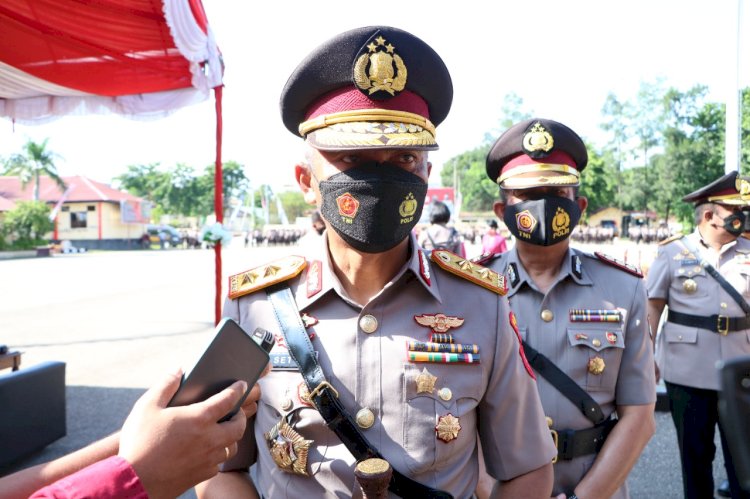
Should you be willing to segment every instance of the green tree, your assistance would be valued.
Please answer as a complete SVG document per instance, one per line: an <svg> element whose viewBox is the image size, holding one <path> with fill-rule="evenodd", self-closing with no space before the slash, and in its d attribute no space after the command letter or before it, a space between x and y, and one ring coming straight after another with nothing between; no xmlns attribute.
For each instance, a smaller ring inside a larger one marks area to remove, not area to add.
<svg viewBox="0 0 750 499"><path fill-rule="evenodd" d="M57 172L57 168L53 161L58 155L47 149L48 138L40 143L29 140L23 146L24 152L12 155L6 163L4 174L18 176L20 179L22 187L25 188L32 180L34 181L33 200L39 201L40 177L43 175L50 177L60 188L62 192L66 189L66 185Z"/></svg>
<svg viewBox="0 0 750 499"><path fill-rule="evenodd" d="M118 176L114 179L121 188L136 196L144 198L156 203L160 202L161 197L166 188L164 185L170 183L171 179L168 173L160 170L160 163L152 163L147 165L129 165L126 172Z"/></svg>
<svg viewBox="0 0 750 499"><path fill-rule="evenodd" d="M747 87L741 91L741 118L740 149L740 170L743 175L750 175L750 88Z"/></svg>
<svg viewBox="0 0 750 499"><path fill-rule="evenodd" d="M49 220L50 208L46 203L38 201L21 201L11 210L6 213L3 222L3 229L6 237L10 239L14 248L23 249L29 249L46 242L43 238L44 235L52 230L54 226L53 222Z"/></svg>
<svg viewBox="0 0 750 499"><path fill-rule="evenodd" d="M192 166L180 163L166 170L161 169L158 163L146 165L130 165L124 174L117 176L116 180L120 186L132 194L148 199L155 204L154 213L204 217L214 212L215 184L214 174L216 165L211 164L205 168L202 175L197 176ZM229 205L230 197L241 195L247 188L249 182L244 172L244 167L235 161L228 161L222 165L223 189L223 206L225 211Z"/></svg>
<svg viewBox="0 0 750 499"><path fill-rule="evenodd" d="M612 150L606 149L602 152L597 151L594 147L587 146L589 153L589 160L587 166L581 174L581 185L579 194L588 198L589 204L586 213L591 214L603 208L607 208L616 204L621 185L620 178L620 173L617 168L617 163L614 159Z"/></svg>
<svg viewBox="0 0 750 499"><path fill-rule="evenodd" d="M442 184L449 187L455 187L454 178L456 179L459 187L461 199L461 210L466 211L491 211L498 194L498 186L486 176L485 160L491 146L488 142L476 148L449 159L444 165L440 173Z"/></svg>
<svg viewBox="0 0 750 499"><path fill-rule="evenodd" d="M656 191L660 194L654 200L654 207L666 218L673 213L682 221L692 225L692 206L680 201L681 197L711 182L724 173L724 148L725 110L723 105L706 101L707 88L703 86L696 86L685 92L670 89L666 96L668 107L671 111L664 132L665 145L663 154L654 158L654 164L658 177L654 183Z"/></svg>
<svg viewBox="0 0 750 499"><path fill-rule="evenodd" d="M282 205L290 222L293 223L297 218L306 216L315 208L305 202L303 194L299 191L287 191L276 194L281 200Z"/></svg>
<svg viewBox="0 0 750 499"><path fill-rule="evenodd" d="M626 117L632 113L630 104L619 100L614 94L609 93L601 112L604 116L604 121L601 125L602 129L610 134L609 140L602 154L611 158L612 163L615 168L614 179L616 186L615 196L610 205L615 205L622 209L623 205L622 180L622 172L626 159L626 145L632 139L629 129L628 121Z"/></svg>

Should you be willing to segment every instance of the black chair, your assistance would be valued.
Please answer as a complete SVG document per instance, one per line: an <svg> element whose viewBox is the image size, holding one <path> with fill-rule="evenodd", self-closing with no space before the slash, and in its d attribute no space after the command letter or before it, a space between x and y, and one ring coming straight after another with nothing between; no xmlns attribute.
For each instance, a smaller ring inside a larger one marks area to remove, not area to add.
<svg viewBox="0 0 750 499"><path fill-rule="evenodd" d="M0 468L43 448L66 434L65 362L49 361L0 374Z"/></svg>

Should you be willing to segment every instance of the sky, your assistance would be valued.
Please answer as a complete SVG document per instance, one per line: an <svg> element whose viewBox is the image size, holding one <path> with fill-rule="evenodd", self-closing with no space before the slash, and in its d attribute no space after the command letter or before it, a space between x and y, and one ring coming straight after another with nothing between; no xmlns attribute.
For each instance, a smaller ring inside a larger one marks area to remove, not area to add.
<svg viewBox="0 0 750 499"><path fill-rule="evenodd" d="M438 170L449 158L480 145L486 133L498 128L505 96L512 92L523 98L523 112L565 123L596 145L604 141L601 109L609 92L624 100L633 99L642 83L664 78L664 84L684 91L697 84L707 85L710 99L722 103L735 88L736 60L735 43L739 37L739 86L750 86L750 0L579 0L491 1L376 2L278 0L271 2L202 0L225 62L223 159L242 163L253 186L268 183L277 191L294 188L293 165L303 157L302 140L288 132L281 122L278 105L281 88L298 63L316 46L340 32L360 26L385 24L407 30L430 44L443 58L453 78L454 98L450 115L438 128L439 151L432 153L433 171L430 184L440 185ZM155 121L139 121L116 116L69 116L45 125L25 126L0 118L0 158L20 151L24 141L49 139L48 148L59 155L56 164L61 175L82 175L107 183L134 164L160 163L164 168L183 162L200 170L213 162L215 147L214 98ZM738 19L738 2L742 2L742 15Z"/></svg>

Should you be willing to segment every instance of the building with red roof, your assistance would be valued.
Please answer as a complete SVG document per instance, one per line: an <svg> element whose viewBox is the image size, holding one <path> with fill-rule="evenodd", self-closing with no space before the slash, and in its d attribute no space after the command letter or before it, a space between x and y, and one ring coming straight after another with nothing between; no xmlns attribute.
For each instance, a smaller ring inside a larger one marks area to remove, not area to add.
<svg viewBox="0 0 750 499"><path fill-rule="evenodd" d="M145 226L150 220L150 203L129 193L117 190L106 184L81 176L73 176L61 177L68 188L63 190L49 177L43 175L40 179L39 200L47 203L52 207L54 218L54 229L50 237L53 241L70 240L75 246L90 249L121 249L138 247L141 236L145 233ZM0 214L10 210L20 201L29 201L33 199L34 181L22 187L18 176L0 176Z"/></svg>

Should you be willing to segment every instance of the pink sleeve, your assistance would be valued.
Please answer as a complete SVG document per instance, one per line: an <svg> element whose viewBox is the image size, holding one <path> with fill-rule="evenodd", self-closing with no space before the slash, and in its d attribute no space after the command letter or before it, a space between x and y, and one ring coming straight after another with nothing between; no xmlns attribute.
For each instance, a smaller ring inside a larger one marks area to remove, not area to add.
<svg viewBox="0 0 750 499"><path fill-rule="evenodd" d="M39 490L30 496L31 499L81 499L94 497L99 498L148 499L148 495L142 485L134 470L127 461L117 455L98 462L75 473L63 478L52 484Z"/></svg>

